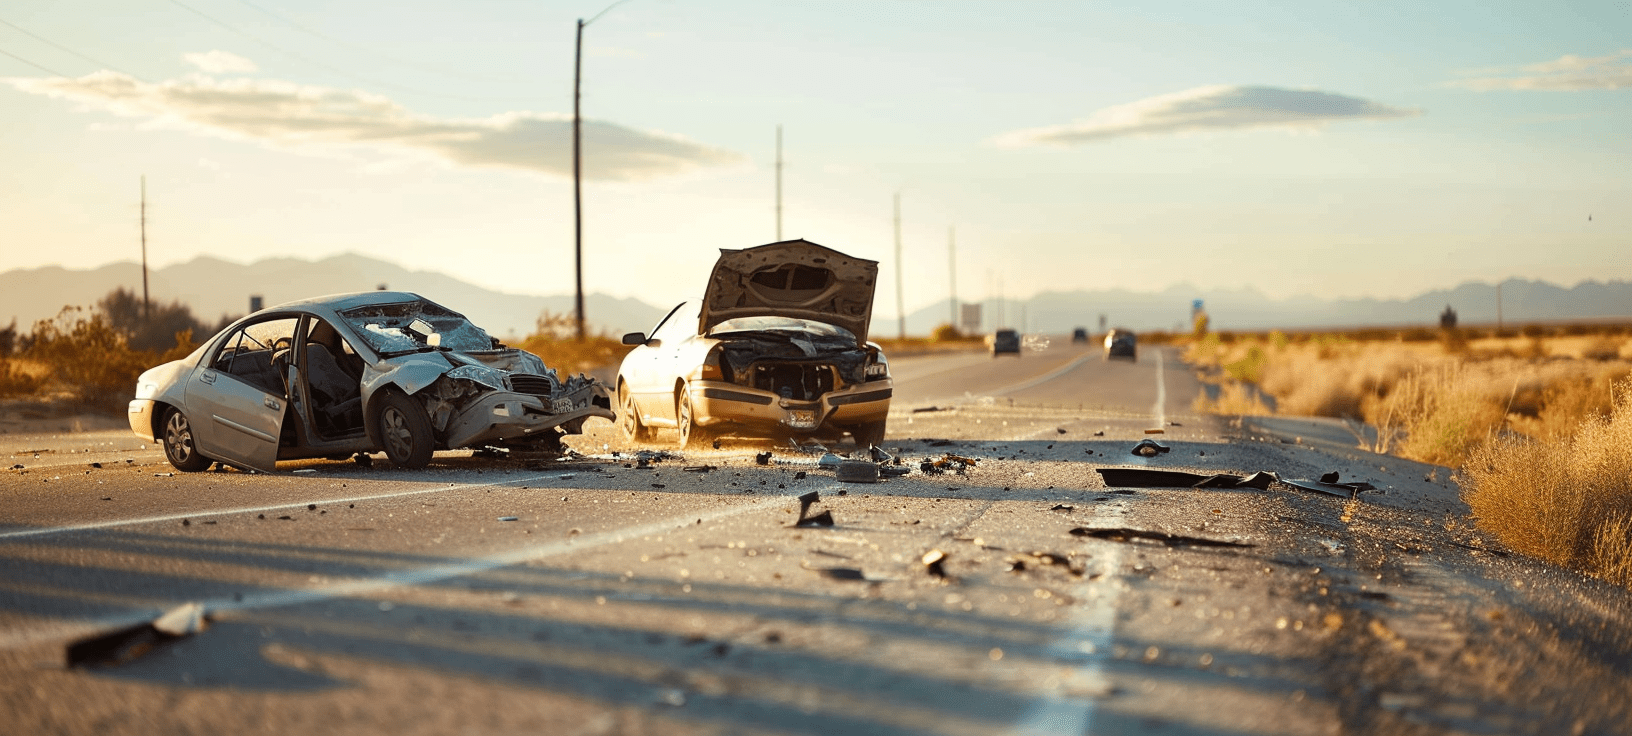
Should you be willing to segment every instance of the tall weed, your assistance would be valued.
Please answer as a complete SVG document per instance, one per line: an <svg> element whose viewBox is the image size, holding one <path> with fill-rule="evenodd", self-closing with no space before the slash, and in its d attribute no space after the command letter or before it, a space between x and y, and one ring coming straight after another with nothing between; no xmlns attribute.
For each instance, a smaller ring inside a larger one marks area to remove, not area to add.
<svg viewBox="0 0 1632 736"><path fill-rule="evenodd" d="M1632 383L1621 383L1611 417L1590 419L1582 423L1573 435L1556 438L1527 438L1510 434L1474 450L1462 472L1465 480L1463 494L1480 526L1516 551L1596 575L1621 585L1632 586L1632 454L1626 450L1632 446Z"/></svg>

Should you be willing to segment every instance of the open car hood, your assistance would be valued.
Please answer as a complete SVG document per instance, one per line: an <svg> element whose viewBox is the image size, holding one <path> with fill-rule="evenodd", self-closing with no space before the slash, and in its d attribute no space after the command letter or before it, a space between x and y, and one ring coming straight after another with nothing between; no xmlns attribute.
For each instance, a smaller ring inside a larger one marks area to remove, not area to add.
<svg viewBox="0 0 1632 736"><path fill-rule="evenodd" d="M721 249L702 302L699 334L704 334L723 321L741 317L777 316L825 322L854 333L859 345L866 342L878 267L877 261L856 258L802 239L778 242L746 249Z"/></svg>

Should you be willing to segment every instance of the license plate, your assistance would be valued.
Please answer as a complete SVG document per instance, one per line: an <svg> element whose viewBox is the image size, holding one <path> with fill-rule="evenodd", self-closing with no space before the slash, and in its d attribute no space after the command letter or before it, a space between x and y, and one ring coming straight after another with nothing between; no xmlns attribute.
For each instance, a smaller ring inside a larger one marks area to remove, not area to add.
<svg viewBox="0 0 1632 736"><path fill-rule="evenodd" d="M797 428L814 428L816 424L815 410L790 410L787 422L789 426Z"/></svg>

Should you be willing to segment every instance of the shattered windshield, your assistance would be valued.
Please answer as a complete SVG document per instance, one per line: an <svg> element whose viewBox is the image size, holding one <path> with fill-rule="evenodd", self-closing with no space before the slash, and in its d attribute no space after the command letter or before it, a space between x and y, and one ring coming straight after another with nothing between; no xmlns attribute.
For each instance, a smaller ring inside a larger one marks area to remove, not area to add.
<svg viewBox="0 0 1632 736"><path fill-rule="evenodd" d="M339 313L368 344L381 354L410 352L431 348L444 348L463 352L493 349L493 342L487 333L460 315L432 302L420 301L365 306L346 310Z"/></svg>
<svg viewBox="0 0 1632 736"><path fill-rule="evenodd" d="M847 330L822 322L795 318L772 316L758 316L729 319L719 323L708 334L713 335L741 332L796 332L819 337L837 337L855 341L857 337Z"/></svg>

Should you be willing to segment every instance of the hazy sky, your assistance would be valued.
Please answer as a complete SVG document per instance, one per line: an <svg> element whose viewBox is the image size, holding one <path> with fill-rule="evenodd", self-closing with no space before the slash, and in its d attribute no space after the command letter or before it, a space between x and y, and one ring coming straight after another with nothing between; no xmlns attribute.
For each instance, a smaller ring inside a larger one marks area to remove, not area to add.
<svg viewBox="0 0 1632 736"><path fill-rule="evenodd" d="M626 0L586 27L583 66L586 288L666 304L699 289L717 251L774 241L775 129L784 125L784 233L883 262L878 317L895 316L892 195L901 194L909 311L948 295L948 227L956 227L960 297L1075 289L1251 286L1272 295L1408 296L1435 287L1515 276L1561 282L1632 278L1632 2L1002 2ZM600 14L609 3L548 0L5 0L0 14L0 270L56 264L85 268L138 257L138 178L147 175L150 262L162 266L209 254L245 263L274 255L314 259L351 250L506 291L547 294L572 290L571 90L575 20Z"/></svg>

